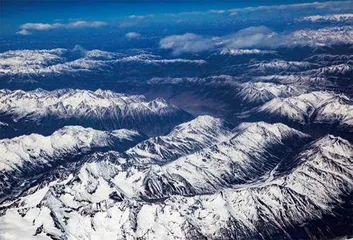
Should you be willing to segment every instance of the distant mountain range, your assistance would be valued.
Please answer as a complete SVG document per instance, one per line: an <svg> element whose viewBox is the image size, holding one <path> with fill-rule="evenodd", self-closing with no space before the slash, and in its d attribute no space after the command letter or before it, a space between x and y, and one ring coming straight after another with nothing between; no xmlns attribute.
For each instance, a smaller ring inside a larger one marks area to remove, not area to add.
<svg viewBox="0 0 353 240"><path fill-rule="evenodd" d="M111 130L123 128L129 128L138 130L148 135L159 135L168 132L171 128L177 124L192 119L191 115L177 107L172 105L160 97L152 101L148 101L142 96L129 96L108 91L99 90L95 91L66 89L51 91L46 91L38 88L37 90L26 92L19 90L15 91L3 90L0 91L0 117L2 133L1 137L17 136L23 134L28 134L34 132L48 134L66 125L80 125L86 127L91 127L104 130Z"/></svg>

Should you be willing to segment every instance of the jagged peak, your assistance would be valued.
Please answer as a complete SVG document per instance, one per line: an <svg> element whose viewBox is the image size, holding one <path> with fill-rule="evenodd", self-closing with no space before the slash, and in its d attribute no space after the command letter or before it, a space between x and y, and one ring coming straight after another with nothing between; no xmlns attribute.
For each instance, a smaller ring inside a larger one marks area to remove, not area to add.
<svg viewBox="0 0 353 240"><path fill-rule="evenodd" d="M0 95L0 110L5 111L10 107L14 113L18 112L19 114L31 112L38 114L39 107L43 114L43 109L50 108L54 112L56 105L62 103L64 108L69 108L73 110L79 108L112 108L126 106L133 103L140 103L148 106L152 109L166 108L175 107L162 98L157 98L149 102L146 99L143 95L129 95L118 93L108 90L97 89L97 91L69 89L62 89L51 91L40 89L26 92L22 90L8 91L10 90L3 91ZM20 100L18 101L11 101L15 98Z"/></svg>
<svg viewBox="0 0 353 240"><path fill-rule="evenodd" d="M115 130L111 131L111 134L118 138L123 138L127 139L132 137L133 136L143 136L142 134L135 130L129 129L117 129L119 130Z"/></svg>
<svg viewBox="0 0 353 240"><path fill-rule="evenodd" d="M177 128L190 128L194 127L201 128L205 126L211 126L215 124L225 123L223 122L225 121L219 118L216 118L209 115L201 115L203 116L199 116L188 122L180 124Z"/></svg>
<svg viewBox="0 0 353 240"><path fill-rule="evenodd" d="M148 103L149 106L153 108L162 108L166 107L171 106L171 104L165 100L165 99L161 97L158 97L154 99Z"/></svg>
<svg viewBox="0 0 353 240"><path fill-rule="evenodd" d="M353 150L353 147L348 140L345 139L341 137L332 135L330 134L328 134L316 141L315 145L321 148L324 148L332 146L340 146L342 147L347 146L351 146Z"/></svg>
<svg viewBox="0 0 353 240"><path fill-rule="evenodd" d="M272 124L263 122L253 122L251 123L242 123L233 130L234 133L230 139L230 141L233 145L236 144L243 147L245 149L251 146L256 147L256 148L262 144L271 144L280 143L284 140L291 139L298 139L307 140L311 139L310 135L304 133L281 123L276 123Z"/></svg>
<svg viewBox="0 0 353 240"><path fill-rule="evenodd" d="M305 134L282 123L268 123L261 121L259 122L244 122L239 125L238 125L234 131L242 131L246 130L248 131L255 132L260 130L274 133L278 136L279 136L283 133L288 132L292 132L298 134L305 135Z"/></svg>
<svg viewBox="0 0 353 240"><path fill-rule="evenodd" d="M224 134L225 132L229 131L233 128L230 124L223 120L219 118L217 118L207 115L202 115L204 116L199 116L195 118L190 121L183 123L175 127L168 135L174 137L189 133L194 133L211 134L212 132L216 132Z"/></svg>
<svg viewBox="0 0 353 240"><path fill-rule="evenodd" d="M306 105L310 104L312 106L316 108L326 103L336 101L340 103L345 103L349 101L349 99L346 95L342 94L337 94L332 92L324 91L313 91L315 92L305 93L297 96L283 97L277 97L271 100L260 107L262 109L273 109L281 107L285 104L294 104L293 107L296 108L302 108Z"/></svg>

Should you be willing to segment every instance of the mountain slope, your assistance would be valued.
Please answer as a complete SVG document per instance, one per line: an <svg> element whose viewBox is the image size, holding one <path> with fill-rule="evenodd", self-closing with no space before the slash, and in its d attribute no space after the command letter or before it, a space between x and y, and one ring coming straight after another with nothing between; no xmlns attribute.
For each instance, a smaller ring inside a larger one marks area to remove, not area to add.
<svg viewBox="0 0 353 240"><path fill-rule="evenodd" d="M254 109L247 113L247 118L256 120L263 119L271 122L276 121L284 122L289 124L293 124L298 127L302 127L309 126L305 129L312 129L316 126L321 127L316 131L321 132L337 132L338 134L342 134L350 139L349 135L352 131L353 127L353 105L349 98L344 95L335 94L328 92L318 91L293 97L283 98L276 98L266 103L259 107Z"/></svg>
<svg viewBox="0 0 353 240"><path fill-rule="evenodd" d="M176 126L170 133L165 136L154 137L138 144L134 147L128 150L127 153L129 157L134 159L134 166L136 163L143 165L147 163L156 163L161 164L175 159L181 156L194 152L203 148L214 144L224 139L231 134L231 125L220 119L207 116L199 116L193 120Z"/></svg>
<svg viewBox="0 0 353 240"><path fill-rule="evenodd" d="M317 227L324 234L330 223L323 221L311 227L310 222L323 219L328 215L339 218L333 207L353 190L353 171L352 166L353 146L343 139L331 136L327 136L310 145L296 156L296 166L286 175L278 175L253 183L229 186L213 193L190 196L172 196L154 201L146 201L134 195L122 195L114 184L121 186L130 182L121 182L120 178L113 176L119 172L119 158L111 159L103 158L101 162L94 162L86 164L75 177L69 177L66 181L46 187L20 200L24 206L16 204L6 210L0 220L1 236L19 236L19 232L13 231L13 223L22 223L22 233L31 235L59 237L70 236L85 239L98 236L107 238L148 239L188 239L193 238L224 239L261 239L276 238L280 239L305 238L314 234ZM110 169L110 178L102 169ZM88 188L88 194L81 191L84 186ZM301 231L303 224L306 224L306 231Z"/></svg>
<svg viewBox="0 0 353 240"><path fill-rule="evenodd" d="M0 163L0 171L1 175L0 184L0 200L8 198L24 189L37 180L48 171L71 163L77 161L83 156L91 152L99 150L101 151L110 149L123 150L134 145L145 138L135 131L122 129L109 132L100 131L89 128L85 128L78 126L67 126L55 132L49 136L44 136L36 134L27 135L9 139L0 140L0 152L2 156Z"/></svg>
<svg viewBox="0 0 353 240"><path fill-rule="evenodd" d="M87 239L98 236L107 238L144 239L188 239L193 238L224 239L262 239L274 238L283 239L308 238L312 234L316 236L330 236L334 230L334 221L341 221L345 218L336 212L353 191L353 145L341 138L329 135L302 147L309 140L306 135L281 124L252 123L239 126L225 141L160 165L148 162L143 169L126 155L113 152L94 154L78 171L59 182L52 182L40 188L36 188L21 197L18 202L8 203L3 208L0 220L1 236L19 236L13 229L13 223L22 223L24 231L29 235L60 237L71 237ZM313 225L309 223L329 217L333 222L320 221ZM228 176L222 174L232 168L236 171ZM293 149L293 143L298 143L297 149ZM226 165L232 159L234 165ZM307 231L301 231L304 223ZM346 234L349 234L349 228L345 228ZM243 151L245 147L252 151ZM220 157L225 153L227 158Z"/></svg>
<svg viewBox="0 0 353 240"><path fill-rule="evenodd" d="M254 181L265 174L270 172L273 168L286 165L291 163L291 159L290 155L295 153L301 147L310 140L310 137L300 132L290 128L282 124L268 124L261 122L257 123L242 124L225 140L195 153L184 156L164 165L159 167L153 166L149 169L144 181L144 189L143 193L146 197L154 199L176 194L185 195L212 193L222 188L236 184L243 184Z"/></svg>
<svg viewBox="0 0 353 240"><path fill-rule="evenodd" d="M52 91L38 90L26 92L19 90L15 91L3 90L0 91L0 119L12 127L12 131L5 132L3 137L10 137L7 135L26 133L30 131L36 131L40 125L43 133L48 134L65 125L81 125L85 127L93 127L97 129L110 130L122 128L135 129L143 132L148 135L155 135L164 134L176 125L187 120L191 120L191 115L159 98L148 102L143 96L119 94L111 91L96 90L96 91L65 89Z"/></svg>
<svg viewBox="0 0 353 240"><path fill-rule="evenodd" d="M219 75L203 78L154 78L148 81L148 85L141 92L147 96L154 97L152 96L161 95L168 100L181 107L186 108L191 112L194 112L199 115L209 114L213 116L221 116L224 118L232 112L239 112L250 109L277 97L285 97L296 96L308 92L305 86L298 87L287 84L281 84L276 81L252 81L255 79L245 82L240 78L227 75ZM227 114L222 115L222 111ZM148 92L145 91L147 87Z"/></svg>

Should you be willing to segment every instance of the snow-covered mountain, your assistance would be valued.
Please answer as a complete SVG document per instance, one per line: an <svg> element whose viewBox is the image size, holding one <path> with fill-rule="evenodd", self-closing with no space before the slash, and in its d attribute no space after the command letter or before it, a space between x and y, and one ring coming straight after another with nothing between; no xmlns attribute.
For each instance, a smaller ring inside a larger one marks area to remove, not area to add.
<svg viewBox="0 0 353 240"><path fill-rule="evenodd" d="M48 136L36 134L26 135L9 139L0 140L0 152L2 156L0 163L0 171L1 175L0 184L0 200L11 197L13 194L17 194L39 179L50 170L67 165L79 160L83 156L94 151L119 150L125 150L130 147L143 140L144 136L135 131L123 129L108 132L96 130L79 126L67 126Z"/></svg>
<svg viewBox="0 0 353 240"><path fill-rule="evenodd" d="M267 102L274 98L281 97L290 97L299 95L307 90L303 89L300 89L294 86L263 82L247 82L242 84L242 87L237 95L244 103L255 104L259 104Z"/></svg>
<svg viewBox="0 0 353 240"><path fill-rule="evenodd" d="M134 55L128 55L116 52L109 52L96 49L90 50L86 50L77 45L72 49L57 48L55 49L28 50L12 50L0 53L0 76L8 79L23 78L39 78L44 76L81 74L87 72L98 71L102 70L107 71L111 70L111 65L127 64L131 63L148 65L159 64L165 65L170 64L190 64L195 66L207 63L203 60L193 60L177 58L165 59L155 55L142 53Z"/></svg>
<svg viewBox="0 0 353 240"><path fill-rule="evenodd" d="M322 65L322 66L333 65L347 64L353 61L353 55L345 55L321 54L315 54L317 55L313 55L305 59L307 61L316 63Z"/></svg>
<svg viewBox="0 0 353 240"><path fill-rule="evenodd" d="M122 129L108 132L75 126L71 126L65 127L55 132L49 136L45 136L34 134L8 139L0 140L1 153L3 152L3 159L0 163L0 170L3 175L2 184L2 197L7 194L10 196L11 191L10 187L14 188L16 184L15 179L27 179L36 180L50 170L78 161L82 162L80 157L96 151L104 151L111 150L120 151L125 150L129 147L136 145L127 151L125 157L129 159L129 163L143 168L146 164L157 163L161 163L172 160L183 155L192 153L223 139L231 133L231 126L227 123L219 119L208 116L201 116L189 122L184 123L174 128L174 130L165 136L155 137L142 141L145 137L135 131ZM21 190L29 185L23 183L23 187L17 187ZM37 176L33 177L35 172Z"/></svg>
<svg viewBox="0 0 353 240"><path fill-rule="evenodd" d="M134 165L138 164L138 165L142 166L146 164L153 163L161 164L175 159L181 156L192 153L203 148L214 144L227 138L231 133L231 125L220 119L209 116L199 116L193 120L179 125L172 130L168 135L155 137L149 139L138 144L127 151L128 156L133 159Z"/></svg>
<svg viewBox="0 0 353 240"><path fill-rule="evenodd" d="M65 125L81 125L87 127L92 127L97 129L110 130L122 128L136 129L148 135L157 135L166 133L177 124L191 119L191 115L184 111L170 104L160 97L149 102L142 95L131 95L119 94L111 91L95 90L97 91L67 89L51 91L39 89L27 92L20 90L13 91L7 90L0 90L0 119L8 124L8 128L12 127L12 131L4 132L2 137L7 137L7 134L15 134L28 133L38 130L45 131L40 133L49 133ZM37 126L41 126L40 130Z"/></svg>
<svg viewBox="0 0 353 240"><path fill-rule="evenodd" d="M245 55L264 55L268 54L275 55L277 54L277 52L272 50L268 50L252 49L239 49L225 48L221 50L219 54L224 55L238 56Z"/></svg>
<svg viewBox="0 0 353 240"><path fill-rule="evenodd" d="M303 17L299 20L302 21L321 22L339 22L352 21L353 19L353 14L348 13L346 14L340 14L322 15L316 15Z"/></svg>
<svg viewBox="0 0 353 240"><path fill-rule="evenodd" d="M330 46L351 44L353 39L353 27L349 25L345 26L326 27L318 29L303 29L293 32L285 39L281 43L282 46L289 46L290 44L294 44L298 46L313 46L311 47Z"/></svg>
<svg viewBox="0 0 353 240"><path fill-rule="evenodd" d="M24 236L46 239L54 238L87 239L99 237L109 239L188 239L193 238L222 239L274 239L307 238L315 234L315 226L323 230L322 234L331 234L325 230L332 224L323 220L313 227L310 223L328 217L341 219L334 208L337 202L343 203L353 190L353 146L347 140L329 135L305 145L310 139L307 135L281 124L268 124L260 122L242 124L225 136L220 136L220 141L211 146L206 146L198 151L186 153L176 158L172 155L163 162L145 161L145 166L134 165L137 155L131 158L127 155L115 152L97 153L91 156L79 170L58 181L53 181L39 187L34 187L16 201L3 203L0 216L0 237L7 239L14 239ZM214 119L202 117L196 121L178 126L173 132L183 133L180 129L197 127L197 122L207 123L199 128L202 129L218 122ZM180 143L173 145L168 142L168 149L179 149ZM155 148L145 148L144 151L153 153ZM305 224L306 231L300 231ZM17 226L21 226L21 231L16 230ZM171 141L171 136L164 137Z"/></svg>
<svg viewBox="0 0 353 240"><path fill-rule="evenodd" d="M339 76L351 76L353 71L353 68L352 63L350 64L340 64L327 66L317 69L306 72L305 74L319 76L324 76L329 75L338 77Z"/></svg>
<svg viewBox="0 0 353 240"><path fill-rule="evenodd" d="M297 123L303 125L317 124L326 126L329 128L343 131L352 132L353 126L353 105L349 98L344 95L335 94L328 92L318 91L293 97L283 98L275 98L259 107L250 111L252 115L262 118L276 120L281 120L286 122Z"/></svg>
<svg viewBox="0 0 353 240"><path fill-rule="evenodd" d="M245 76L249 75L254 75L255 79L262 81L278 82L284 84L290 84L297 87L304 86L309 86L313 89L318 90L324 89L327 90L331 88L335 90L332 86L352 86L351 76L352 76L352 55L322 54L316 54L299 61L291 61L279 59L275 59L270 61L263 61L248 65L248 71L244 73Z"/></svg>
<svg viewBox="0 0 353 240"><path fill-rule="evenodd" d="M269 72L283 72L281 71L295 72L302 71L310 69L317 67L317 65L309 62L301 61L290 61L278 60L274 60L270 62L262 62L254 64L250 66L253 70L254 71L258 73Z"/></svg>
<svg viewBox="0 0 353 240"><path fill-rule="evenodd" d="M217 100L218 101L231 102L233 107L236 108L240 105L243 107L249 107L261 104L277 97L283 97L296 96L307 91L306 86L298 87L287 84L275 83L279 81L267 81L270 79L263 79L266 81L253 81L241 82L235 77L224 75L215 76L204 78L157 78L151 79L148 83L156 88L159 87L173 86L177 88L179 92L184 91L191 91L196 95L200 95L204 98L208 98Z"/></svg>
<svg viewBox="0 0 353 240"><path fill-rule="evenodd" d="M185 195L212 193L224 187L253 181L272 169L285 158L290 158L286 155L292 152L297 148L304 145L311 138L304 134L281 124L276 124L272 125L261 122L257 123L241 124L228 139L197 152L177 159L160 167L155 166L149 170L144 182L144 195L150 198L162 198L167 196L176 194Z"/></svg>

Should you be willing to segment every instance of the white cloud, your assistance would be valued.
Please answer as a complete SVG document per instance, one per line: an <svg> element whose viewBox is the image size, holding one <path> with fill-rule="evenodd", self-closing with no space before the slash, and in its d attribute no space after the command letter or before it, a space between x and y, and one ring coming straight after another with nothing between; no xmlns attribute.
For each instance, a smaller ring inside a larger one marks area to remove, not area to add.
<svg viewBox="0 0 353 240"><path fill-rule="evenodd" d="M184 53L189 53L187 52L195 53L204 51L212 49L215 45L215 41L211 38L205 37L191 33L185 33L187 34L179 35L172 35L164 38L160 40L160 47L163 49L172 49L174 55L178 55Z"/></svg>
<svg viewBox="0 0 353 240"><path fill-rule="evenodd" d="M234 34L224 37L223 36L224 45L231 48L252 48L256 47L265 48L291 47L302 46L308 46L312 47L321 46L329 46L343 44L353 44L353 27L348 26L346 27L330 27L315 29L303 29L287 33L276 33L266 27L251 27L240 31Z"/></svg>
<svg viewBox="0 0 353 240"><path fill-rule="evenodd" d="M186 16L191 17L195 15L201 16L214 17L218 17L215 15L226 16L236 16L238 15L245 18L249 16L250 13L252 17L256 17L260 19L267 18L277 17L279 14L283 14L287 15L290 10L293 16L293 17L297 17L304 12L311 11L317 12L315 14L319 12L334 13L351 12L353 4L351 0L347 1L338 1L333 1L321 2L302 3L298 4L291 4L273 5L250 7L230 9L212 9L205 11L190 11L175 13L169 13L164 15L172 18ZM276 1L280 3L282 1ZM210 13L211 15L207 15Z"/></svg>
<svg viewBox="0 0 353 240"><path fill-rule="evenodd" d="M66 24L66 27L69 28L97 28L102 27L107 25L107 23L102 21L74 21L76 22L71 22L68 24Z"/></svg>
<svg viewBox="0 0 353 240"><path fill-rule="evenodd" d="M233 34L220 37L206 37L198 35L192 33L188 33L181 35L174 35L163 38L160 42L160 47L163 49L172 49L174 55L178 55L184 53L196 53L204 51L211 50L217 47L224 47L233 49L250 48L258 46L272 45L274 41L277 43L278 35L266 27L262 26L260 27L252 27L244 29Z"/></svg>
<svg viewBox="0 0 353 240"><path fill-rule="evenodd" d="M165 49L171 49L173 54L176 55L184 53L195 53L210 50L214 50L215 48L228 49L245 49L266 48L273 49L281 47L309 46L313 47L320 46L328 46L342 44L353 44L353 27L349 26L341 27L331 27L316 29L305 29L287 33L277 33L264 26L258 27L250 27L239 31L233 34L217 37L207 37L189 33L182 35L171 35L160 40L160 48Z"/></svg>
<svg viewBox="0 0 353 240"><path fill-rule="evenodd" d="M27 23L20 26L20 29L28 30L32 30L43 31L49 30L57 28L62 28L66 25L59 23L50 24L44 23Z"/></svg>
<svg viewBox="0 0 353 240"><path fill-rule="evenodd" d="M261 26L257 27L251 27L241 30L234 34L232 34L228 36L223 37L224 46L225 45L229 48L250 48L260 46L269 46L278 44L278 43L280 36L276 33L274 32L270 29L264 26Z"/></svg>
<svg viewBox="0 0 353 240"><path fill-rule="evenodd" d="M129 18L132 19L143 19L146 17L142 15L130 15Z"/></svg>
<svg viewBox="0 0 353 240"><path fill-rule="evenodd" d="M249 12L280 11L287 11L289 10L298 11L306 9L319 9L324 10L328 9L334 11L338 11L351 10L352 6L352 2L350 1L330 1L326 2L316 2L310 3L288 4L277 5L265 6L250 7L227 10L231 14L235 14L241 12Z"/></svg>
<svg viewBox="0 0 353 240"><path fill-rule="evenodd" d="M141 37L141 34L136 32L130 32L126 34L125 37L131 39L137 38Z"/></svg>
<svg viewBox="0 0 353 240"><path fill-rule="evenodd" d="M31 33L30 31L46 31L54 29L64 29L85 28L98 28L107 25L107 23L102 21L75 21L64 24L62 23L51 23L53 24L47 23L26 23L20 26L21 31L18 32L18 34L26 33L27 35Z"/></svg>
<svg viewBox="0 0 353 240"><path fill-rule="evenodd" d="M212 9L208 11L211 13L219 14L223 14L227 12L224 10L216 10Z"/></svg>
<svg viewBox="0 0 353 240"><path fill-rule="evenodd" d="M21 30L15 33L17 34L27 36L25 35L29 35L33 34L29 31L25 29Z"/></svg>

